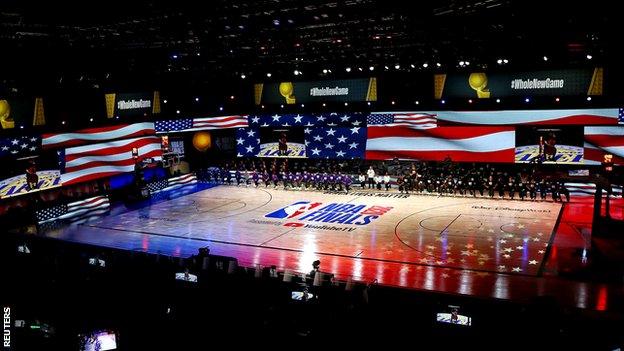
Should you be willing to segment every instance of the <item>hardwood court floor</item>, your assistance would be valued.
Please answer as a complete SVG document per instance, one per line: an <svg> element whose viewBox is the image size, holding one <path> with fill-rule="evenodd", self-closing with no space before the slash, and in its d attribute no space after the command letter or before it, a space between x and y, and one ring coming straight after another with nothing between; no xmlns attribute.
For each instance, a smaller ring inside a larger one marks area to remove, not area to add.
<svg viewBox="0 0 624 351"><path fill-rule="evenodd" d="M537 275L541 268L562 206L557 203L411 195L407 198L396 193L363 193L355 191L349 194L220 186L118 215L109 216L84 225L82 229L107 235L116 240L123 240L129 236L141 236L149 248L151 240L182 239L201 241L205 247L212 243L284 250L304 253L312 259L314 255L326 255L377 261L414 264L515 274ZM303 269L307 270L308 262L302 262Z"/></svg>
<svg viewBox="0 0 624 351"><path fill-rule="evenodd" d="M591 202L574 198L565 208L556 236L552 234L562 205L550 202L517 201L419 195L403 196L394 191L380 195L367 191L355 191L349 194L327 194L309 191L291 191L225 186L218 186L204 190L202 185L167 196L170 200L158 200L137 209L115 206L111 215L80 225L66 226L46 231L43 235L58 239L134 251L145 251L183 257L197 253L198 248L209 246L213 254L236 257L241 265L250 267L275 265L281 270L289 269L299 272L309 272L312 260L321 259L321 271L333 273L338 279L351 279L396 286L489 298L527 300L539 295L553 295L561 305L594 310L624 310L622 289L618 286L578 281L557 277L557 273L578 265L586 265L584 258L576 253L588 247L587 233L591 230ZM333 213L311 214L332 204L362 205L361 211L356 206L335 208ZM362 219L349 211L375 213L378 217L358 226ZM344 223L328 223L311 220L320 218L339 220ZM309 208L313 202L322 203L297 215L296 210ZM283 211L279 210L294 203L306 201ZM561 230L574 227L579 230ZM615 209L621 212L621 204Z"/></svg>

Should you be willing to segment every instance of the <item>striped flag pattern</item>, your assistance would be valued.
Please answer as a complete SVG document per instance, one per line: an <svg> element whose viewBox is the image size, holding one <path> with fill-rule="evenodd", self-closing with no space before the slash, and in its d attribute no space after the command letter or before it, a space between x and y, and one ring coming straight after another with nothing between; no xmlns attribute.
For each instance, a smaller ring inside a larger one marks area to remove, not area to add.
<svg viewBox="0 0 624 351"><path fill-rule="evenodd" d="M368 126L376 126L378 125L388 127L406 127L416 129L429 129L437 127L437 117L435 113L411 112L374 112L369 115L367 120Z"/></svg>
<svg viewBox="0 0 624 351"><path fill-rule="evenodd" d="M579 183L569 182L564 184L569 191L571 195L576 196L593 196L596 191L596 185L593 183ZM612 191L611 198L622 197L622 186L612 185ZM606 197L606 192L603 192L603 197Z"/></svg>
<svg viewBox="0 0 624 351"><path fill-rule="evenodd" d="M511 125L515 124L528 125L617 125L622 109L614 108L606 108L602 109L574 109L552 110L512 110L490 111L440 111L436 112L439 124L460 124L483 125Z"/></svg>
<svg viewBox="0 0 624 351"><path fill-rule="evenodd" d="M153 182L152 182L147 185L150 190L150 194L155 194L164 191L168 191L178 189L189 185L193 185L198 183L197 177L195 173L190 173L184 175L167 179L163 179Z"/></svg>
<svg viewBox="0 0 624 351"><path fill-rule="evenodd" d="M91 198L45 209L37 211L36 215L39 224L42 224L59 220L68 220L72 223L83 223L91 219L107 214L110 210L110 202L107 196L97 196Z"/></svg>
<svg viewBox="0 0 624 351"><path fill-rule="evenodd" d="M134 171L135 163L145 158L161 159L162 155L161 142L160 137L150 136L142 137L75 147L66 149L62 158L64 172L61 176L62 185L65 185L77 183L110 176L121 173L130 172ZM137 148L139 156L137 160L133 159L132 152L132 148Z"/></svg>
<svg viewBox="0 0 624 351"><path fill-rule="evenodd" d="M586 164L594 164L599 165L603 161L604 155L609 154L613 155L613 164L624 164L624 126L620 127L614 126L597 126L595 127L585 127L584 132L584 158Z"/></svg>
<svg viewBox="0 0 624 351"><path fill-rule="evenodd" d="M421 130L405 127L369 126L366 147L366 159L379 160L393 159L394 158L416 160L444 160L448 155L453 161L472 162L514 162L515 146L515 127L443 127Z"/></svg>
<svg viewBox="0 0 624 351"><path fill-rule="evenodd" d="M94 128L85 129L70 133L43 134L42 139L42 145L44 149L63 148L94 143L100 143L106 141L131 138L135 137L155 134L155 130L154 123L150 122L127 124Z"/></svg>
<svg viewBox="0 0 624 351"><path fill-rule="evenodd" d="M189 119L171 120L156 121L155 128L157 133L178 132L223 129L244 127L248 127L248 119L246 115L227 115L229 116L207 117Z"/></svg>

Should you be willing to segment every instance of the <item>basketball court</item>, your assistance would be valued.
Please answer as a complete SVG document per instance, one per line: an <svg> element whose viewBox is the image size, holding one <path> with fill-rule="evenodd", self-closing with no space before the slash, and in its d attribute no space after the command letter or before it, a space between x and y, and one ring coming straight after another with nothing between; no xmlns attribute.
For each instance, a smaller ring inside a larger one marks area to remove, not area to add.
<svg viewBox="0 0 624 351"><path fill-rule="evenodd" d="M262 259L263 253L272 252L275 259L294 252L299 256L297 266L285 268L307 271L312 261L318 257L337 257L342 261L371 262L420 266L433 266L452 269L534 276L540 275L561 210L559 203L425 195L405 195L394 192L353 191L348 194L333 192L329 193L229 186L218 186L123 213L115 214L71 228L49 232L48 236L106 246L184 256L196 253L197 248L209 246L213 253L235 257L244 263L267 265L281 263ZM357 266L352 273L357 276Z"/></svg>

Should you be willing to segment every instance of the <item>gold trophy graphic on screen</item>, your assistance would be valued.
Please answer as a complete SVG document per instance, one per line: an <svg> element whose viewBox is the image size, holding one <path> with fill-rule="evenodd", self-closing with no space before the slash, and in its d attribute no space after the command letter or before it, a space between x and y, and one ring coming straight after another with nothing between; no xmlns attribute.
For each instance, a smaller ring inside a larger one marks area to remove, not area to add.
<svg viewBox="0 0 624 351"><path fill-rule="evenodd" d="M292 83L293 82L281 82L279 86L279 90L280 94L284 97L287 104L295 104L296 100L294 94L294 87Z"/></svg>
<svg viewBox="0 0 624 351"><path fill-rule="evenodd" d="M477 92L478 98L490 98L490 92L487 88L488 80L486 74L481 72L482 73L471 73L468 79L468 82L471 88Z"/></svg>
<svg viewBox="0 0 624 351"><path fill-rule="evenodd" d="M11 110L9 102L6 100L0 100L0 123L2 127L2 129L7 129L14 128L14 121L12 117L11 116Z"/></svg>

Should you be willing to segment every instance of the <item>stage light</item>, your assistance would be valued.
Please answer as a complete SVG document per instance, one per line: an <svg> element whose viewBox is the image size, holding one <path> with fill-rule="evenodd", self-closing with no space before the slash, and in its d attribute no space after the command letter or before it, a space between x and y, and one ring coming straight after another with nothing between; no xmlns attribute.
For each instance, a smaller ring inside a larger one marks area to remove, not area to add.
<svg viewBox="0 0 624 351"><path fill-rule="evenodd" d="M323 103L322 106L325 107L326 107L326 103Z"/></svg>
<svg viewBox="0 0 624 351"><path fill-rule="evenodd" d="M502 64L503 62L503 60L502 59L498 59L497 62L498 64Z"/></svg>
<svg viewBox="0 0 624 351"><path fill-rule="evenodd" d="M119 116L114 117L117 119L119 119Z"/></svg>
<svg viewBox="0 0 624 351"><path fill-rule="evenodd" d="M362 67L358 67L358 68L359 71L363 71L363 68Z"/></svg>
<svg viewBox="0 0 624 351"><path fill-rule="evenodd" d="M589 61L590 60L594 57L590 54L587 54L586 57Z"/></svg>
<svg viewBox="0 0 624 351"><path fill-rule="evenodd" d="M230 100L234 100L235 98L234 94L233 96L232 94L230 97Z"/></svg>
<svg viewBox="0 0 624 351"><path fill-rule="evenodd" d="M303 104L301 104L302 109L304 107L306 106Z"/></svg>
<svg viewBox="0 0 624 351"><path fill-rule="evenodd" d="M20 129L24 129L24 126L22 125L21 124Z"/></svg>
<svg viewBox="0 0 624 351"><path fill-rule="evenodd" d="M503 59L503 63L505 64L509 63L509 60L507 59Z"/></svg>
<svg viewBox="0 0 624 351"><path fill-rule="evenodd" d="M415 67L415 65L414 64L410 64L410 66L413 70Z"/></svg>
<svg viewBox="0 0 624 351"><path fill-rule="evenodd" d="M300 74L300 71L296 70L295 69L293 73L296 77L297 76Z"/></svg>
<svg viewBox="0 0 624 351"><path fill-rule="evenodd" d="M415 102L416 105L419 105L419 101L417 99Z"/></svg>
<svg viewBox="0 0 624 351"><path fill-rule="evenodd" d="M199 102L199 97L195 97L195 102Z"/></svg>
<svg viewBox="0 0 624 351"><path fill-rule="evenodd" d="M471 100L470 98L468 101L469 104L472 104L473 102L472 98Z"/></svg>
<svg viewBox="0 0 624 351"><path fill-rule="evenodd" d="M345 70L347 72L351 72L351 68L350 67L346 67Z"/></svg>
<svg viewBox="0 0 624 351"><path fill-rule="evenodd" d="M441 100L441 104L445 104L447 102L445 100Z"/></svg>
<svg viewBox="0 0 624 351"><path fill-rule="evenodd" d="M497 98L496 101L496 103L500 103L501 101L501 100Z"/></svg>
<svg viewBox="0 0 624 351"><path fill-rule="evenodd" d="M369 71L373 71L374 70L374 66L370 66L369 69Z"/></svg>
<svg viewBox="0 0 624 351"><path fill-rule="evenodd" d="M369 100L367 103L368 106L371 106L371 102Z"/></svg>
<svg viewBox="0 0 624 351"><path fill-rule="evenodd" d="M323 71L323 74L327 74L328 72L328 70L327 69L323 69L322 73Z"/></svg>
<svg viewBox="0 0 624 351"><path fill-rule="evenodd" d="M463 67L464 65L465 67L465 62L463 61L459 61L459 66Z"/></svg>
<svg viewBox="0 0 624 351"><path fill-rule="evenodd" d="M89 121L92 122L95 120L92 118L91 117Z"/></svg>
<svg viewBox="0 0 624 351"><path fill-rule="evenodd" d="M196 52L196 56L198 56L198 57L202 55L198 52L197 54Z"/></svg>
<svg viewBox="0 0 624 351"><path fill-rule="evenodd" d="M549 58L547 56L543 56L543 61L548 61Z"/></svg>
<svg viewBox="0 0 624 351"><path fill-rule="evenodd" d="M436 65L438 68L441 67L441 63L437 62L439 63L436 63Z"/></svg>
<svg viewBox="0 0 624 351"><path fill-rule="evenodd" d="M465 65L468 66L470 65L470 62L469 61L465 61Z"/></svg>
<svg viewBox="0 0 624 351"><path fill-rule="evenodd" d="M348 102L345 102L344 105L347 106L348 106Z"/></svg>
<svg viewBox="0 0 624 351"><path fill-rule="evenodd" d="M555 102L560 102L560 98L558 97L556 97L555 100Z"/></svg>
<svg viewBox="0 0 624 351"><path fill-rule="evenodd" d="M65 125L66 123L66 121L62 121L62 125Z"/></svg>
<svg viewBox="0 0 624 351"><path fill-rule="evenodd" d="M390 104L395 105L395 101L394 100L390 102L392 103Z"/></svg>
<svg viewBox="0 0 624 351"><path fill-rule="evenodd" d="M265 105L261 105L261 108L264 109L265 107Z"/></svg>
<svg viewBox="0 0 624 351"><path fill-rule="evenodd" d="M280 108L284 108L284 107L283 103L281 106L280 104Z"/></svg>
<svg viewBox="0 0 624 351"><path fill-rule="evenodd" d="M180 110L176 110L176 114L180 114L182 112ZM118 119L118 116L117 117Z"/></svg>
<svg viewBox="0 0 624 351"><path fill-rule="evenodd" d="M393 67L398 70L399 68L400 70L400 65L398 64L397 64Z"/></svg>
<svg viewBox="0 0 624 351"><path fill-rule="evenodd" d="M245 74L241 74L240 78L243 79L247 78L246 77L246 75Z"/></svg>
<svg viewBox="0 0 624 351"><path fill-rule="evenodd" d="M423 63L422 66L424 68L428 68L429 64L428 66L428 63Z"/></svg>
<svg viewBox="0 0 624 351"><path fill-rule="evenodd" d="M167 102L167 99L164 99L163 102L165 104L167 104L168 100Z"/></svg>
<svg viewBox="0 0 624 351"><path fill-rule="evenodd" d="M270 78L272 75L271 73L267 73L266 76Z"/></svg>
<svg viewBox="0 0 624 351"><path fill-rule="evenodd" d="M173 60L174 59L177 59L179 57L177 56L179 55L176 54L172 55Z"/></svg>
<svg viewBox="0 0 624 351"><path fill-rule="evenodd" d="M591 95L590 97L589 95L586 99L587 101L591 101L592 99Z"/></svg>
<svg viewBox="0 0 624 351"><path fill-rule="evenodd" d="M219 108L219 111L223 111L224 109L223 105L222 107L221 105Z"/></svg>
<svg viewBox="0 0 624 351"><path fill-rule="evenodd" d="M531 100L527 97L527 99L526 97L524 101L526 102L524 103L529 103L530 101Z"/></svg>

